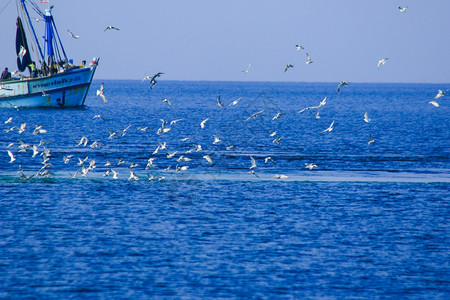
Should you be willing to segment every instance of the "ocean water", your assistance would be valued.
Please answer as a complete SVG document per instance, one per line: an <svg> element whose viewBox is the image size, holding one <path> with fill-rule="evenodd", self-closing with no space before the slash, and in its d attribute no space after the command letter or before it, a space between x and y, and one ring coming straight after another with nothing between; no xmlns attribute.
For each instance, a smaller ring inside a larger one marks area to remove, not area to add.
<svg viewBox="0 0 450 300"><path fill-rule="evenodd" d="M107 104L94 94L102 81L93 81L85 107L73 109L5 109L0 111L0 298L91 299L148 298L176 299L258 298L290 299L319 298L391 298L446 299L450 298L449 233L450 198L450 129L448 96L438 99L440 108L429 104L439 89L447 89L449 85L429 84L373 84L351 83L336 93L337 83L200 82L160 81L153 89L139 81L104 81ZM326 102L316 119L317 108L298 113L303 108L317 106L325 97ZM33 134L36 125L41 125L47 132ZM225 107L239 100L227 109L218 107L218 95ZM88 139L86 146L78 145L83 136ZM7 149L17 158L11 164ZM317 165L311 171L305 167L309 162ZM38 153L33 157L32 145L36 145ZM323 133L333 121L333 130ZM371 122L363 121L366 111ZM154 158L152 166L147 166L149 158ZM23 133L17 129L26 122ZM191 161L178 161L181 155ZM208 118L202 129L199 123ZM114 180L111 169L118 173ZM72 157L66 164L63 157ZM132 180L131 170L138 180Z"/></svg>

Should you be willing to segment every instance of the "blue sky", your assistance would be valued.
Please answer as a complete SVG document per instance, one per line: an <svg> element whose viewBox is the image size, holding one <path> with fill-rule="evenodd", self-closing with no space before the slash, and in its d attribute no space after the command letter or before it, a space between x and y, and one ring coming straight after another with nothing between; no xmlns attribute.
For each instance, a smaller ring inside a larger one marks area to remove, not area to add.
<svg viewBox="0 0 450 300"><path fill-rule="evenodd" d="M165 72L163 80L289 81L324 82L338 82L342 80L354 82L403 82L450 83L450 18L450 0L402 0L398 1L386 0L369 1L359 0L285 0L277 1L255 0L229 0L225 1L203 0L130 0L126 1L96 0L55 0L50 2L55 6L53 13L68 56L78 63L83 59L89 60L93 57L101 57L96 79L139 79L157 72ZM0 15L1 36L0 67L16 68L14 48L16 8L13 1ZM388 62L378 70L377 63L382 57L389 57ZM103 31L109 24L119 27L120 31ZM67 33L67 28L81 37L77 40L72 39ZM306 49L297 53L295 44L302 44ZM284 73L284 66L288 63L294 64L293 68ZM306 51L314 62L306 66ZM405 13L400 13L397 6L409 6ZM241 73L250 62L251 66L248 74ZM9 0L0 0L1 10Z"/></svg>

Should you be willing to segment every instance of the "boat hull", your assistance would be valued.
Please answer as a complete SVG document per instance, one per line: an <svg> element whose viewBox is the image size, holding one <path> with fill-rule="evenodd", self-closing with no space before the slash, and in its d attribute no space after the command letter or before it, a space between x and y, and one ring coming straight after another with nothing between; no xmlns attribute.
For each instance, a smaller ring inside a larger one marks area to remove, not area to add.
<svg viewBox="0 0 450 300"><path fill-rule="evenodd" d="M0 98L0 108L23 108L46 107L75 107L84 105L85 99L91 83L97 64L91 64L91 66L86 68L71 70L50 76L21 80L1 81Z"/></svg>

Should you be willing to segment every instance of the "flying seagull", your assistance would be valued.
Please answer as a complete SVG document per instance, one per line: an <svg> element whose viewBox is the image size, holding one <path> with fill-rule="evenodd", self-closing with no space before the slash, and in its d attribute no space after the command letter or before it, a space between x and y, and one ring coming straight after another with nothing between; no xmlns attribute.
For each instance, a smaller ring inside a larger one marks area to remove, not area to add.
<svg viewBox="0 0 450 300"><path fill-rule="evenodd" d="M286 64L284 71L284 72L288 72L286 71L290 68L293 68L294 66L292 64L288 63L289 64Z"/></svg>
<svg viewBox="0 0 450 300"><path fill-rule="evenodd" d="M148 76L144 77L142 81L142 82L146 80L149 80L151 84L150 87L151 90L156 83L157 83L156 78L160 77L160 76L165 73L161 72L157 72L159 73L155 73L152 77Z"/></svg>
<svg viewBox="0 0 450 300"><path fill-rule="evenodd" d="M77 39L79 38L79 35L77 35L73 34L70 30L67 30L68 33L72 38Z"/></svg>
<svg viewBox="0 0 450 300"><path fill-rule="evenodd" d="M161 99L161 101L167 103L168 106L171 107L172 107L171 104L168 99L164 98L165 99Z"/></svg>
<svg viewBox="0 0 450 300"><path fill-rule="evenodd" d="M311 170L316 167L318 166L313 163L305 163L305 168L309 169L310 170Z"/></svg>
<svg viewBox="0 0 450 300"><path fill-rule="evenodd" d="M104 83L102 83L99 90L98 89L96 93L98 97L99 96L103 99L104 103L108 103L107 102L106 96L105 98L103 91L104 93Z"/></svg>
<svg viewBox="0 0 450 300"><path fill-rule="evenodd" d="M345 81L341 81L338 86L336 90L336 94L337 93L340 91L341 87L346 86L349 84L349 83Z"/></svg>
<svg viewBox="0 0 450 300"><path fill-rule="evenodd" d="M375 141L372 136L371 133L369 139L368 144L371 145L375 142Z"/></svg>
<svg viewBox="0 0 450 300"><path fill-rule="evenodd" d="M330 126L326 129L321 132L331 132L333 130L334 120L333 120Z"/></svg>
<svg viewBox="0 0 450 300"><path fill-rule="evenodd" d="M379 59L377 66L378 66L378 70L382 64L383 66L389 58L384 58L380 60Z"/></svg>
<svg viewBox="0 0 450 300"><path fill-rule="evenodd" d="M368 117L368 112L365 112L364 117L364 121L368 123L372 120Z"/></svg>
<svg viewBox="0 0 450 300"><path fill-rule="evenodd" d="M226 107L227 109L231 107L232 106L236 105L243 97L240 97L238 98L232 102Z"/></svg>
<svg viewBox="0 0 450 300"><path fill-rule="evenodd" d="M260 110L262 111L259 111L253 114L244 121L247 121L251 119L255 118L260 114L263 112L264 112L264 110Z"/></svg>
<svg viewBox="0 0 450 300"><path fill-rule="evenodd" d="M109 27L106 27L104 31L111 30L115 30L119 31L120 29L116 27L112 26L107 26Z"/></svg>
<svg viewBox="0 0 450 300"><path fill-rule="evenodd" d="M222 108L225 108L222 103L220 99L220 94L217 98L217 105Z"/></svg>
<svg viewBox="0 0 450 300"><path fill-rule="evenodd" d="M244 70L240 71L244 73L244 74L248 74L249 70L251 66L251 64L249 64L246 70Z"/></svg>
<svg viewBox="0 0 450 300"><path fill-rule="evenodd" d="M440 98L446 95L446 94L447 93L442 90L438 90L438 94L434 97L435 100Z"/></svg>
<svg viewBox="0 0 450 300"><path fill-rule="evenodd" d="M310 57L308 53L306 53L306 55L307 59L306 64L310 64L313 63L313 62Z"/></svg>
<svg viewBox="0 0 450 300"><path fill-rule="evenodd" d="M8 156L9 154L10 159L9 163L13 163L16 159L12 152L9 150L7 150Z"/></svg>
<svg viewBox="0 0 450 300"><path fill-rule="evenodd" d="M211 118L209 117L207 118L200 123L201 129L204 129L205 127L206 122Z"/></svg>
<svg viewBox="0 0 450 300"><path fill-rule="evenodd" d="M399 6L398 9L400 12L404 13L408 7L408 6L403 7Z"/></svg>
<svg viewBox="0 0 450 300"><path fill-rule="evenodd" d="M439 107L439 105L436 101L432 100L434 101L430 101L429 104L431 104L436 107Z"/></svg>
<svg viewBox="0 0 450 300"><path fill-rule="evenodd" d="M299 51L303 49L304 49L304 47L300 45L296 45L297 52L298 51Z"/></svg>

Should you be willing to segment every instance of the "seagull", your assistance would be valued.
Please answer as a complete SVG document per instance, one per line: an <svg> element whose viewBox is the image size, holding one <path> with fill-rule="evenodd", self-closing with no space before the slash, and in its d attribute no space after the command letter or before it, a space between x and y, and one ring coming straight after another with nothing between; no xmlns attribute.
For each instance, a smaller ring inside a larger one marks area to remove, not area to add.
<svg viewBox="0 0 450 300"><path fill-rule="evenodd" d="M251 167L249 168L250 170L257 167L257 165L255 159L251 156L250 155L251 163Z"/></svg>
<svg viewBox="0 0 450 300"><path fill-rule="evenodd" d="M375 140L373 138L371 134L370 135L369 139L368 144L371 145L373 144Z"/></svg>
<svg viewBox="0 0 450 300"><path fill-rule="evenodd" d="M274 165L275 163L275 161L270 157L266 157L265 159L265 163L266 165L269 161L273 163Z"/></svg>
<svg viewBox="0 0 450 300"><path fill-rule="evenodd" d="M296 45L297 52L298 51L299 51L303 49L304 49L304 47L300 45Z"/></svg>
<svg viewBox="0 0 450 300"><path fill-rule="evenodd" d="M435 100L440 98L446 95L446 94L447 93L442 90L438 90L438 94L434 97Z"/></svg>
<svg viewBox="0 0 450 300"><path fill-rule="evenodd" d="M77 39L80 37L78 35L74 35L70 30L67 30L68 33L72 38Z"/></svg>
<svg viewBox="0 0 450 300"><path fill-rule="evenodd" d="M12 117L9 117L8 120L5 121L4 124L7 124L12 122Z"/></svg>
<svg viewBox="0 0 450 300"><path fill-rule="evenodd" d="M74 155L66 155L68 156L63 156L63 160L65 164L68 164L70 160L73 156Z"/></svg>
<svg viewBox="0 0 450 300"><path fill-rule="evenodd" d="M185 120L183 119L177 119L175 120L174 120L170 122L170 126L171 126L177 123L178 122Z"/></svg>
<svg viewBox="0 0 450 300"><path fill-rule="evenodd" d="M9 154L10 159L9 163L13 163L16 159L13 153L9 150L7 150L8 156Z"/></svg>
<svg viewBox="0 0 450 300"><path fill-rule="evenodd" d="M399 6L398 9L400 12L404 13L408 7L408 6L403 7Z"/></svg>
<svg viewBox="0 0 450 300"><path fill-rule="evenodd" d="M24 48L26 47L21 46L20 49L20 50L17 56L18 57L22 60L23 60L23 58L27 52L28 51Z"/></svg>
<svg viewBox="0 0 450 300"><path fill-rule="evenodd" d="M32 157L34 157L39 154L38 147L35 145L32 146L33 153Z"/></svg>
<svg viewBox="0 0 450 300"><path fill-rule="evenodd" d="M429 104L431 104L436 107L439 107L439 105L436 101L432 100L434 101L430 101Z"/></svg>
<svg viewBox="0 0 450 300"><path fill-rule="evenodd" d="M104 83L102 83L99 90L97 90L96 95L101 97L103 99L104 103L107 103L107 100L105 96L104 95Z"/></svg>
<svg viewBox="0 0 450 300"><path fill-rule="evenodd" d="M274 120L275 120L279 118L286 113L279 112L271 119Z"/></svg>
<svg viewBox="0 0 450 300"><path fill-rule="evenodd" d="M112 130L108 128L109 135L109 139L115 138L119 138L118 134L117 132L113 132Z"/></svg>
<svg viewBox="0 0 450 300"><path fill-rule="evenodd" d="M272 141L274 143L281 144L281 141L282 137L280 136L276 138Z"/></svg>
<svg viewBox="0 0 450 300"><path fill-rule="evenodd" d="M240 97L238 98L232 102L226 107L227 109L232 106L236 105L243 97Z"/></svg>
<svg viewBox="0 0 450 300"><path fill-rule="evenodd" d="M217 98L217 105L222 108L224 108L224 107L221 101L220 100L220 94Z"/></svg>
<svg viewBox="0 0 450 300"><path fill-rule="evenodd" d="M161 101L167 103L168 106L171 107L172 107L171 104L168 99L164 98L165 99L161 99Z"/></svg>
<svg viewBox="0 0 450 300"><path fill-rule="evenodd" d="M260 114L263 112L264 112L264 110L260 110L262 111L259 111L253 114L244 121L247 121L251 119L255 118Z"/></svg>
<svg viewBox="0 0 450 300"><path fill-rule="evenodd" d="M313 63L313 62L310 57L308 53L306 53L306 55L307 59L306 64L310 64Z"/></svg>
<svg viewBox="0 0 450 300"><path fill-rule="evenodd" d="M379 69L381 65L384 65L389 58L384 58L380 60L379 60L377 65L378 69Z"/></svg>
<svg viewBox="0 0 450 300"><path fill-rule="evenodd" d="M249 173L254 175L259 178L261 177L257 175L254 170L251 170Z"/></svg>
<svg viewBox="0 0 450 300"><path fill-rule="evenodd" d="M305 163L305 168L309 169L310 170L311 170L316 167L318 167L318 166L312 163Z"/></svg>
<svg viewBox="0 0 450 300"><path fill-rule="evenodd" d="M217 144L217 143L221 142L221 141L220 137L219 137L215 135L213 135L213 139L214 138L213 144Z"/></svg>
<svg viewBox="0 0 450 300"><path fill-rule="evenodd" d="M27 124L26 123L22 123L20 126L19 130L18 131L19 134L23 133L25 130Z"/></svg>
<svg viewBox="0 0 450 300"><path fill-rule="evenodd" d="M139 179L135 174L132 168L129 168L130 174L130 175L128 179L130 181L138 181Z"/></svg>
<svg viewBox="0 0 450 300"><path fill-rule="evenodd" d="M105 28L104 32L108 30L115 30L119 31L120 29L114 26L109 26Z"/></svg>
<svg viewBox="0 0 450 300"><path fill-rule="evenodd" d="M318 109L325 105L326 103L327 97L325 97L319 104L318 106L307 107L297 112L297 113L301 113L307 110L314 109Z"/></svg>
<svg viewBox="0 0 450 300"><path fill-rule="evenodd" d="M320 114L319 116L320 110L317 110L317 112L315 116L316 119L320 119Z"/></svg>
<svg viewBox="0 0 450 300"><path fill-rule="evenodd" d="M205 127L206 122L211 118L209 117L207 118L200 123L201 129L204 129Z"/></svg>
<svg viewBox="0 0 450 300"><path fill-rule="evenodd" d="M368 123L372 120L368 117L368 112L365 112L364 117L364 121Z"/></svg>
<svg viewBox="0 0 450 300"><path fill-rule="evenodd" d="M293 68L294 66L292 64L288 63L289 64L286 64L284 71L284 72L288 72L286 71L290 68Z"/></svg>
<svg viewBox="0 0 450 300"><path fill-rule="evenodd" d="M287 175L279 174L275 174L274 177L276 179L286 179L289 177Z"/></svg>
<svg viewBox="0 0 450 300"><path fill-rule="evenodd" d="M246 70L244 70L240 71L244 73L244 74L248 74L249 70L251 66L251 64L249 64Z"/></svg>
<svg viewBox="0 0 450 300"><path fill-rule="evenodd" d="M146 80L149 80L151 84L150 87L151 90L156 83L157 83L156 78L160 77L160 76L165 73L159 72L157 73L155 73L152 77L148 76L144 77L144 80L143 78L142 82Z"/></svg>
<svg viewBox="0 0 450 300"><path fill-rule="evenodd" d="M213 163L213 162L210 156L208 155L204 155L203 158L207 160L209 163Z"/></svg>
<svg viewBox="0 0 450 300"><path fill-rule="evenodd" d="M333 130L334 120L333 120L330 126L326 129L321 132L331 132Z"/></svg>
<svg viewBox="0 0 450 300"><path fill-rule="evenodd" d="M94 119L99 118L105 121L106 121L104 117L102 115L98 114L93 117Z"/></svg>
<svg viewBox="0 0 450 300"><path fill-rule="evenodd" d="M113 174L113 179L118 179L118 172L114 171L116 170L111 169L111 171Z"/></svg>
<svg viewBox="0 0 450 300"><path fill-rule="evenodd" d="M122 136L124 136L129 128L133 125L131 124L129 125L125 128L126 129L120 130L118 131L122 133Z"/></svg>
<svg viewBox="0 0 450 300"><path fill-rule="evenodd" d="M338 86L336 92L337 93L340 91L341 87L348 85L349 83L345 81L341 81Z"/></svg>

